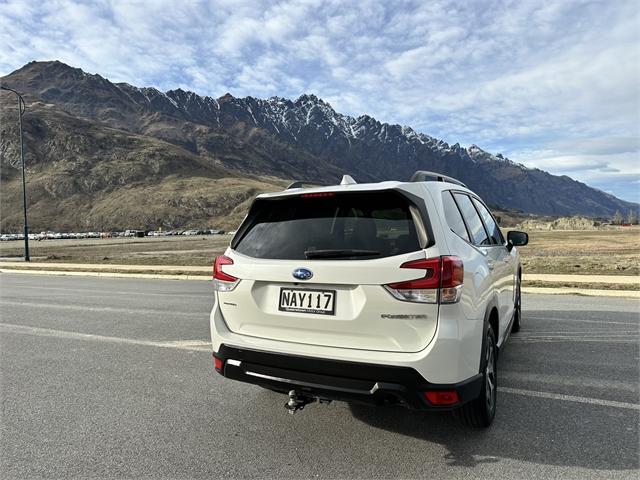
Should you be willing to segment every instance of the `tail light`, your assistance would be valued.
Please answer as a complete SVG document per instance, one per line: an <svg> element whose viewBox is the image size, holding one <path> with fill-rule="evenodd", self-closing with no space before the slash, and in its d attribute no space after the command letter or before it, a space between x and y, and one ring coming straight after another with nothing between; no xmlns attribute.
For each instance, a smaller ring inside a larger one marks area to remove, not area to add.
<svg viewBox="0 0 640 480"><path fill-rule="evenodd" d="M232 259L223 255L215 258L213 269L213 283L215 291L224 292L228 292L234 290L237 285L241 280L223 271L223 265L233 265L234 263Z"/></svg>
<svg viewBox="0 0 640 480"><path fill-rule="evenodd" d="M455 303L460 300L464 274L463 262L460 258L453 256L444 256L434 258L417 260L404 263L399 267L425 270L425 275L418 279L390 284L383 286L396 298L403 301L422 303L437 303L444 304Z"/></svg>

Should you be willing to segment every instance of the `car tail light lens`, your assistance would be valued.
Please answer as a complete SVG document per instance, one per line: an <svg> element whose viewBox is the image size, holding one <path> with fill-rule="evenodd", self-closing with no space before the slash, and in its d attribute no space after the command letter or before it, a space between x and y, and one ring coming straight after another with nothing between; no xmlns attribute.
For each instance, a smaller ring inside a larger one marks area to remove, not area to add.
<svg viewBox="0 0 640 480"><path fill-rule="evenodd" d="M441 304L447 304L459 302L461 295L464 276L464 268L462 260L460 258L453 256L442 256L441 280L439 300Z"/></svg>
<svg viewBox="0 0 640 480"><path fill-rule="evenodd" d="M396 298L403 301L422 303L457 303L460 299L464 274L463 261L456 256L443 256L434 258L417 260L404 263L399 268L421 269L426 271L424 277L418 279L390 284L383 286Z"/></svg>
<svg viewBox="0 0 640 480"><path fill-rule="evenodd" d="M422 259L403 263L399 268L424 269L426 274L421 278L404 282L395 283L384 286L393 296L400 300L412 302L425 303L437 303L438 297L438 290L440 282L440 258Z"/></svg>
<svg viewBox="0 0 640 480"><path fill-rule="evenodd" d="M224 272L222 267L225 265L233 265L234 263L232 259L224 255L216 257L213 267L213 283L215 291L224 292L228 292L234 290L240 280L237 278Z"/></svg>
<svg viewBox="0 0 640 480"><path fill-rule="evenodd" d="M450 391L428 391L423 393L425 397L432 405L439 406L444 406L453 405L459 403L459 396L456 390L452 390Z"/></svg>

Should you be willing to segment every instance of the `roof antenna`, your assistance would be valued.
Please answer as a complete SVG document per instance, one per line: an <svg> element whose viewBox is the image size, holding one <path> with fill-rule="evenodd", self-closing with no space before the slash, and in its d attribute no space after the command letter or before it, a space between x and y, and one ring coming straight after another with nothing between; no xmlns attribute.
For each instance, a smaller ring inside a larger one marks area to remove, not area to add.
<svg viewBox="0 0 640 480"><path fill-rule="evenodd" d="M343 175L340 185L353 185L358 183L349 175Z"/></svg>

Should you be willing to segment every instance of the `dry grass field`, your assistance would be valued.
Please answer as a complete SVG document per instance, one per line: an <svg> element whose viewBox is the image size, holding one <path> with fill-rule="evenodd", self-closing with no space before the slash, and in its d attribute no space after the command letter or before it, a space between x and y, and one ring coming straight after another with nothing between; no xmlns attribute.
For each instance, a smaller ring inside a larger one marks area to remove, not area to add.
<svg viewBox="0 0 640 480"><path fill-rule="evenodd" d="M627 227L604 230L580 231L530 231L530 245L520 249L525 273L549 273L609 275L640 275L640 227ZM100 264L211 266L214 257L225 249L232 237L226 235L212 236L125 238L103 239L30 241L32 261ZM23 243L18 241L0 243L0 257L20 257L23 252Z"/></svg>
<svg viewBox="0 0 640 480"><path fill-rule="evenodd" d="M543 231L530 231L530 244L520 249L524 271L528 273L616 275L640 275L640 227L620 227L603 230L573 231L569 230Z"/></svg>

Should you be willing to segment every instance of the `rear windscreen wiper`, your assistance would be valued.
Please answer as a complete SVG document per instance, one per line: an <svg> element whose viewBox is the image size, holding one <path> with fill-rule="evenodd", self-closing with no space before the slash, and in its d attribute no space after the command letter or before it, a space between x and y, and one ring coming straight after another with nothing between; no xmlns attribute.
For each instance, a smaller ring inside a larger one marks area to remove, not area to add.
<svg viewBox="0 0 640 480"><path fill-rule="evenodd" d="M379 251L370 250L352 249L327 249L325 250L308 250L304 252L307 259L320 258L340 258L345 257L368 256L372 256L379 255Z"/></svg>

